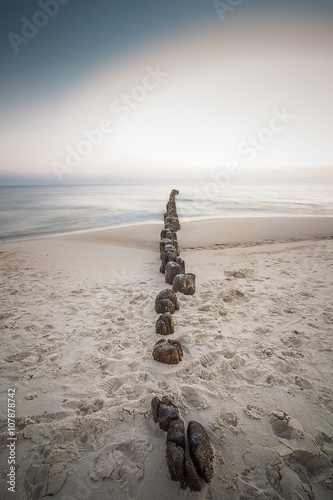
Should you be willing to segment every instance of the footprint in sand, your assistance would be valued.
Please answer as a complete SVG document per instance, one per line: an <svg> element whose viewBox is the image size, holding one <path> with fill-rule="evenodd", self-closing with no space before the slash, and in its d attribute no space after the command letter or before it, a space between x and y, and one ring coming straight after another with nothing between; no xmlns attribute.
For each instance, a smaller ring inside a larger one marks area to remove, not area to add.
<svg viewBox="0 0 333 500"><path fill-rule="evenodd" d="M283 344L289 347L300 346L303 344L303 338L301 338L305 335L301 332L296 331L298 330L294 330L294 334L293 336L289 336L287 339L282 339L280 340L284 343Z"/></svg>
<svg viewBox="0 0 333 500"><path fill-rule="evenodd" d="M264 415L264 410L261 408L257 406L250 404L249 403L244 411L247 416L253 419L257 419L257 420L261 419Z"/></svg>
<svg viewBox="0 0 333 500"><path fill-rule="evenodd" d="M323 313L324 322L327 324L332 325L333 323L333 313L331 309L326 309Z"/></svg>
<svg viewBox="0 0 333 500"><path fill-rule="evenodd" d="M108 381L103 384L102 383L101 389L105 392L107 396L112 396L116 392L124 385L126 381L125 378L117 377L111 377Z"/></svg>
<svg viewBox="0 0 333 500"><path fill-rule="evenodd" d="M296 351L282 351L282 356L287 357L299 358L303 358L305 356L301 353Z"/></svg>
<svg viewBox="0 0 333 500"><path fill-rule="evenodd" d="M37 445L32 448L30 455L30 462L25 472L21 483L19 487L19 499L24 500L46 498L57 495L57 498L65 499L70 498L79 498L86 499L91 498L91 495L87 496L75 495L76 491L81 490L81 485L84 481L84 477L78 486L78 476L76 473L74 482L71 476L72 466L82 454L78 452L78 447L73 444L73 437L70 437L64 440L61 446L57 446L54 442L51 446L45 445L39 440ZM34 438L37 433L46 431L45 427L39 425L33 430ZM65 429L69 427L74 428L74 422L64 421ZM49 421L53 427L55 414L51 414L47 416ZM69 496L62 490L63 486L70 487L71 496ZM38 417L32 417L37 420L33 424L37 423ZM60 417L59 413L56 417Z"/></svg>
<svg viewBox="0 0 333 500"><path fill-rule="evenodd" d="M61 463L57 463L52 465L48 463L38 464L30 463L25 475L20 492L20 498L24 499L37 498L43 498L52 496L59 492L66 479L66 475L65 464Z"/></svg>
<svg viewBox="0 0 333 500"><path fill-rule="evenodd" d="M270 484L273 488L282 498L291 499L305 499L314 500L317 498L330 498L328 491L332 489L332 465L331 461L326 455L302 450L297 450L292 452L281 460L281 462L273 465L267 469L266 476ZM313 490L310 483L316 484L316 494ZM322 490L321 495L317 497L318 487Z"/></svg>
<svg viewBox="0 0 333 500"><path fill-rule="evenodd" d="M298 376L295 376L295 384L302 389L308 389L312 388L312 384L306 379L302 377Z"/></svg>
<svg viewBox="0 0 333 500"><path fill-rule="evenodd" d="M89 474L92 479L96 481L108 478L112 480L110 488L116 493L117 489L125 490L129 493L134 490L137 483L145 474L145 468L147 461L147 451L152 450L149 441L133 438L128 441L119 442L105 447L102 451L93 461L89 469Z"/></svg>
<svg viewBox="0 0 333 500"><path fill-rule="evenodd" d="M304 431L302 425L299 421L288 415L285 411L281 410L277 410L271 413L270 418L274 433L279 437L287 439L300 439L304 438Z"/></svg>
<svg viewBox="0 0 333 500"><path fill-rule="evenodd" d="M249 275L253 275L253 272L249 270L235 270L233 271L225 271L225 274L230 277L233 277L239 279L244 279Z"/></svg>
<svg viewBox="0 0 333 500"><path fill-rule="evenodd" d="M183 384L180 388L182 397L184 401L184 407L192 407L198 410L202 410L204 409L211 408L212 406L209 401L212 396L215 397L209 390L205 389L200 389L195 385Z"/></svg>
<svg viewBox="0 0 333 500"><path fill-rule="evenodd" d="M207 302L198 307L198 310L202 312L207 312L211 309L212 305L211 302Z"/></svg>
<svg viewBox="0 0 333 500"><path fill-rule="evenodd" d="M320 448L325 447L330 446L328 447L332 450L331 451L329 454L333 457L333 436L330 436L325 433L326 432L320 431L319 433L315 435L315 442Z"/></svg>
<svg viewBox="0 0 333 500"><path fill-rule="evenodd" d="M220 410L219 409L218 416L218 420L219 424L230 429L235 434L240 434L238 433L242 431L242 429L239 424L239 419L236 413L231 411L225 413Z"/></svg>
<svg viewBox="0 0 333 500"><path fill-rule="evenodd" d="M227 303L236 301L241 299L245 299L245 297L244 293L237 289L233 289L226 293L223 293L221 299L222 297L223 302Z"/></svg>
<svg viewBox="0 0 333 500"><path fill-rule="evenodd" d="M284 464L284 462L280 462L280 463L268 468L266 472L266 476L273 489L279 494L279 498L294 499L303 499L314 500L315 498L312 492L311 486L302 482L297 473Z"/></svg>
<svg viewBox="0 0 333 500"><path fill-rule="evenodd" d="M33 355L33 353L29 351L22 351L17 353L9 355L3 359L5 360L3 361L10 363L17 362L21 362L26 358L32 355Z"/></svg>
<svg viewBox="0 0 333 500"><path fill-rule="evenodd" d="M211 367L214 363L220 359L221 355L225 354L224 353L224 351L215 351L215 352L202 355L199 359L200 364L205 368Z"/></svg>
<svg viewBox="0 0 333 500"><path fill-rule="evenodd" d="M102 409L104 405L104 401L103 400L98 398L92 401L88 400L83 400L79 402L78 409L80 413L80 414L85 415L95 413Z"/></svg>

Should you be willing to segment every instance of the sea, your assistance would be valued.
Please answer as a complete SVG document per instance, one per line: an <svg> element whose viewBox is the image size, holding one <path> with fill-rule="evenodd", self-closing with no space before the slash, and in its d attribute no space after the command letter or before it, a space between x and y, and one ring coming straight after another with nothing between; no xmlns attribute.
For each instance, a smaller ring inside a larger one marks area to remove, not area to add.
<svg viewBox="0 0 333 500"><path fill-rule="evenodd" d="M231 183L225 186L212 183L208 184L175 185L130 185L54 186L0 187L0 242L74 232L83 232L115 227L163 221L163 214L171 189L175 188L180 191L176 199L178 214L182 222L220 217L329 216L333 216L333 183L292 184L277 183L273 184Z"/></svg>

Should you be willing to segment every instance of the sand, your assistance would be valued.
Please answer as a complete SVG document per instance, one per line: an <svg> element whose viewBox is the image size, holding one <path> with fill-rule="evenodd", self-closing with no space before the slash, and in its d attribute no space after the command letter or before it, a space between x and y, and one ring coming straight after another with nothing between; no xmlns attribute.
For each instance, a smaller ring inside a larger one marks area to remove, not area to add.
<svg viewBox="0 0 333 500"><path fill-rule="evenodd" d="M51 496L55 499L224 499L228 500L273 499L327 499L333 497L332 472L332 351L333 219L329 217L274 218L222 219L184 223L179 235L182 256L188 271L197 275L197 293L193 296L179 296L180 310L174 314L175 335L183 343L184 359L178 366L163 365L154 361L151 354L156 341L154 301L158 291L168 287L159 271L158 240L162 224L152 224L84 234L8 243L0 245L1 293L0 321L1 327L1 498L37 499ZM198 494L180 490L179 484L170 480L165 457L165 434L153 421L150 409L151 396L173 395L185 421L197 420L207 428L215 453L213 480ZM16 390L16 496L7 489L8 458L7 391L12 388Z"/></svg>

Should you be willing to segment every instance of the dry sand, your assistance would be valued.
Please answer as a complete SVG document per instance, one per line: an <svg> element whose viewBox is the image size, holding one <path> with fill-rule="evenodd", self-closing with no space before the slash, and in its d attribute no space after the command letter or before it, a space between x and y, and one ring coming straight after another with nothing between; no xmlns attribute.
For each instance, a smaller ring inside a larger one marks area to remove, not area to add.
<svg viewBox="0 0 333 500"><path fill-rule="evenodd" d="M155 499L185 498L239 500L264 499L332 499L332 412L333 239L333 218L289 218L224 219L184 223L179 239L187 270L197 275L197 293L193 296L179 296L180 310L174 314L175 335L183 343L184 359L178 366L163 365L154 361L151 354L156 341L154 301L158 291L168 287L159 271L158 241L161 225L153 224L92 233L5 244L0 246L1 290L1 498L37 499L53 495L54 500ZM181 491L178 484L170 480L165 457L165 435L152 420L149 403L154 395L173 395L185 421L198 420L208 431L215 453L213 480L199 493ZM7 490L8 457L7 390L16 388L16 496Z"/></svg>

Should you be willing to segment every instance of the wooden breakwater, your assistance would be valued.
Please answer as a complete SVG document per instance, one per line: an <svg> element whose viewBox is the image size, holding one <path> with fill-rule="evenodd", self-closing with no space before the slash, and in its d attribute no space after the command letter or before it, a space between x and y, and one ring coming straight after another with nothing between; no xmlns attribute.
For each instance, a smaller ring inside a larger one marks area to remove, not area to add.
<svg viewBox="0 0 333 500"><path fill-rule="evenodd" d="M189 295L195 294L195 275L191 273L186 274L184 261L180 256L180 249L177 238L177 233L181 228L177 212L175 197L179 192L173 188L170 195L164 215L164 227L161 231L159 248L161 262L159 271L165 275L165 282L173 287L162 290L157 296L155 302L155 312L160 314L155 326L156 333L163 337L155 345L153 352L154 359L159 362L174 365L182 361L183 357L183 350L180 341L176 339L165 339L165 337L174 334L175 329L172 315L180 309L177 296L177 292ZM152 398L151 407L154 421L159 424L160 429L167 432L166 445L166 453L167 463L171 479L180 482L181 489L188 487L193 491L202 491L201 478L208 482L212 479L213 471L213 450L207 432L199 422L190 421L185 433L185 423L181 416L176 404L171 396L163 396L161 400L156 396Z"/></svg>
<svg viewBox="0 0 333 500"><path fill-rule="evenodd" d="M160 315L156 323L155 329L157 334L165 336L170 335L174 333L174 326L172 315L179 307L177 296L177 292L189 295L195 294L195 275L192 273L185 274L185 262L180 256L180 249L177 237L177 233L181 228L177 211L175 197L180 191L173 189L170 194L164 215L164 228L161 230L159 248L161 264L160 265L160 272L165 274L165 282L172 286L172 290L168 289L162 290L157 296L155 302L155 311ZM166 339L162 338L156 344L153 351L153 356L156 361L168 364L177 364L183 359L183 350L180 342L177 340Z"/></svg>

